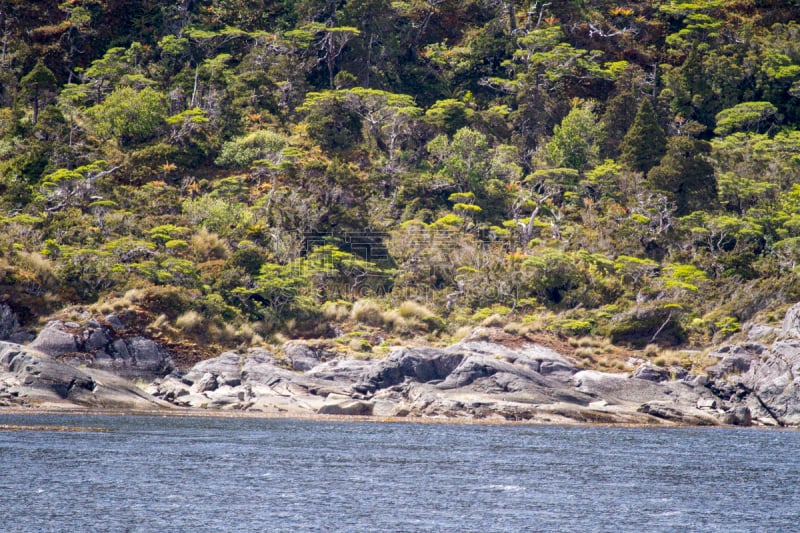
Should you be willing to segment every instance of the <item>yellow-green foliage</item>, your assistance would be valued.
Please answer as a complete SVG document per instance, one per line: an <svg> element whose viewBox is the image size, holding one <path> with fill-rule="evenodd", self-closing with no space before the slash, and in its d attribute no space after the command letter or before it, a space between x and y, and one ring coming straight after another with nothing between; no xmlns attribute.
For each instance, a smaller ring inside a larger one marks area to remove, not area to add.
<svg viewBox="0 0 800 533"><path fill-rule="evenodd" d="M340 322L345 320L350 317L353 305L348 302L340 301L331 302L329 301L322 304L322 313L325 318L336 322Z"/></svg>

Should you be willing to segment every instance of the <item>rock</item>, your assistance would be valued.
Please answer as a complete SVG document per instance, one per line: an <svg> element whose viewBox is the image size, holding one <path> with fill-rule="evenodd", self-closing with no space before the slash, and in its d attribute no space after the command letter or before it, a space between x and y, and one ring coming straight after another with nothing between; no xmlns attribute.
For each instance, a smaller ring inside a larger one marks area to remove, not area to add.
<svg viewBox="0 0 800 533"><path fill-rule="evenodd" d="M782 328L777 328L761 324L750 323L743 328L748 340L753 341L759 341L776 335L782 332Z"/></svg>
<svg viewBox="0 0 800 533"><path fill-rule="evenodd" d="M672 379L681 380L685 379L690 373L683 367L678 365L671 365L667 370L669 375Z"/></svg>
<svg viewBox="0 0 800 533"><path fill-rule="evenodd" d="M668 381L670 378L670 372L666 369L654 365L650 363L646 363L639 366L634 372L632 377L638 379L655 382L659 382Z"/></svg>
<svg viewBox="0 0 800 533"><path fill-rule="evenodd" d="M197 383L207 374L214 376L218 384L223 385L235 386L241 384L242 373L241 369L242 361L242 357L238 354L234 352L223 352L220 356L197 363L183 378L190 383Z"/></svg>
<svg viewBox="0 0 800 533"><path fill-rule="evenodd" d="M684 406L680 406L663 402L654 401L642 404L637 411L661 419L682 424L699 425L703 426L712 425L718 425L719 423L715 418L703 413Z"/></svg>
<svg viewBox="0 0 800 533"><path fill-rule="evenodd" d="M150 339L141 336L125 337L117 337L112 328L101 325L97 320L89 319L85 327L73 322L65 323L58 321L51 322L44 328L30 345L30 347L54 358L61 358L67 354L73 363L112 372L128 379L145 379L149 380L168 374L174 367L168 353L157 343Z"/></svg>
<svg viewBox="0 0 800 533"><path fill-rule="evenodd" d="M32 343L31 341L30 347L51 357L57 357L63 354L82 351L82 347L79 341L79 337L62 329L66 326L62 322L59 321L49 322Z"/></svg>
<svg viewBox="0 0 800 533"><path fill-rule="evenodd" d="M696 404L697 408L703 410L711 410L717 408L717 402L715 399L707 398L699 398Z"/></svg>
<svg viewBox="0 0 800 533"><path fill-rule="evenodd" d="M289 362L293 370L301 371L305 371L309 370L321 362L320 352L311 348L307 344L297 341L289 341L283 345L283 351L286 358Z"/></svg>
<svg viewBox="0 0 800 533"><path fill-rule="evenodd" d="M105 321L114 332L118 333L122 332L125 328L125 326L117 315L112 313L108 315L104 318Z"/></svg>
<svg viewBox="0 0 800 533"><path fill-rule="evenodd" d="M112 342L112 339L108 332L102 327L99 326L88 329L84 332L83 345L83 349L88 352L92 352L103 349Z"/></svg>
<svg viewBox="0 0 800 533"><path fill-rule="evenodd" d="M326 399L324 404L317 410L317 414L340 415L369 416L373 414L374 403L369 401L355 400L344 395L330 394Z"/></svg>
<svg viewBox="0 0 800 533"><path fill-rule="evenodd" d="M721 348L709 355L715 356L721 360L715 365L710 366L706 370L711 377L720 377L730 373L745 373L750 369L752 362L758 357L741 346L735 345L729 345Z"/></svg>
<svg viewBox="0 0 800 533"><path fill-rule="evenodd" d="M152 377L164 375L170 372L174 368L172 362L167 353L159 344L149 339L142 337L132 337L126 341L127 351L130 355L129 368L133 370L128 374L132 377L152 376Z"/></svg>
<svg viewBox="0 0 800 533"><path fill-rule="evenodd" d="M539 372L543 375L547 375L561 373L566 373L571 374L576 372L576 368L572 365L566 362L556 361L542 361L539 366Z"/></svg>
<svg viewBox="0 0 800 533"><path fill-rule="evenodd" d="M18 318L9 305L5 303L0 303L0 342L9 339L16 331L19 326Z"/></svg>
<svg viewBox="0 0 800 533"><path fill-rule="evenodd" d="M776 420L779 424L800 425L800 339L789 338L775 341L769 351L760 358L753 360L749 371L740 377L741 386L750 391L757 401L750 407L756 407L766 415ZM789 311L796 310L796 305Z"/></svg>
<svg viewBox="0 0 800 533"><path fill-rule="evenodd" d="M780 332L781 336L796 339L800 339L800 303L799 303L792 306L785 314Z"/></svg>
<svg viewBox="0 0 800 533"><path fill-rule="evenodd" d="M393 352L390 357L378 364L376 368L363 376L360 383L356 385L355 389L361 392L371 392L398 384L408 378L420 382L446 379L463 360L463 355L432 349L409 349L403 348Z"/></svg>
<svg viewBox="0 0 800 533"><path fill-rule="evenodd" d="M13 385L5 389L18 405L48 405L136 409L148 409L168 407L166 403L159 401L125 380L100 370L84 368L79 369L52 359L46 355L26 347L9 343L0 343L0 382Z"/></svg>
<svg viewBox="0 0 800 533"><path fill-rule="evenodd" d="M725 424L739 426L752 426L752 418L750 409L746 406L738 406L723 414L721 421Z"/></svg>
<svg viewBox="0 0 800 533"><path fill-rule="evenodd" d="M217 376L209 372L207 372L194 384L193 388L195 392L200 393L212 391L216 390L219 386L217 379Z"/></svg>
<svg viewBox="0 0 800 533"><path fill-rule="evenodd" d="M186 395L190 394L190 390L186 383L177 376L173 375L169 375L162 379L156 379L144 389L147 393L171 402Z"/></svg>

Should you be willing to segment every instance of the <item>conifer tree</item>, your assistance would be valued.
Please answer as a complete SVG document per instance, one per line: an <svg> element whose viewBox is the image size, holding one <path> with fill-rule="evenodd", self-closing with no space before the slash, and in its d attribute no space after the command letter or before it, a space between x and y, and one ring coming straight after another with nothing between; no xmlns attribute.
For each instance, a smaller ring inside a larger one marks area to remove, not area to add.
<svg viewBox="0 0 800 533"><path fill-rule="evenodd" d="M666 136L664 131L658 123L658 118L649 99L644 97L633 123L624 137L620 147L621 155L620 160L633 170L646 173L652 168L657 165L666 152Z"/></svg>
<svg viewBox="0 0 800 533"><path fill-rule="evenodd" d="M32 124L36 124L38 120L39 111L47 97L52 96L57 87L57 82L52 71L39 60L31 71L20 80L20 84L23 94L31 103L33 110Z"/></svg>
<svg viewBox="0 0 800 533"><path fill-rule="evenodd" d="M715 204L717 197L717 186L713 166L707 161L707 157L711 150L710 145L706 142L682 136L669 137L666 153L658 166L652 168L648 175L648 181L653 189L666 193L670 199L676 203L678 215L685 215L694 211L707 209Z"/></svg>

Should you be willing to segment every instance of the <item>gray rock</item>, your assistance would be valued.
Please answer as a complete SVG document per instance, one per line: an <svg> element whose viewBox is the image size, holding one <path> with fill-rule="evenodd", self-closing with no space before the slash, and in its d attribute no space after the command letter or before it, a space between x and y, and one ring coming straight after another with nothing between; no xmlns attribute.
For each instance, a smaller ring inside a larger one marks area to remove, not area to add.
<svg viewBox="0 0 800 533"><path fill-rule="evenodd" d="M782 328L777 328L761 324L751 323L743 327L748 340L753 341L759 341L776 335L782 332Z"/></svg>
<svg viewBox="0 0 800 533"><path fill-rule="evenodd" d="M355 388L362 392L371 392L398 384L408 378L420 382L446 379L463 360L463 355L432 349L409 349L403 348L393 352L391 356L377 365L375 369L367 373Z"/></svg>
<svg viewBox="0 0 800 533"><path fill-rule="evenodd" d="M111 343L112 339L108 332L103 327L97 327L95 328L88 329L84 332L83 349L88 352L92 352L103 349Z"/></svg>
<svg viewBox="0 0 800 533"><path fill-rule="evenodd" d="M324 403L317 411L318 414L337 415L364 416L369 416L373 414L374 404L373 402L358 400L354 400L351 398L343 395L329 394Z"/></svg>
<svg viewBox="0 0 800 533"><path fill-rule="evenodd" d="M5 303L0 303L0 341L9 339L15 332L19 326L18 318L9 305Z"/></svg>
<svg viewBox="0 0 800 533"><path fill-rule="evenodd" d="M309 370L321 362L321 356L319 351L313 349L306 344L299 341L289 341L283 345L283 351L293 370L301 371L305 371Z"/></svg>
<svg viewBox="0 0 800 533"><path fill-rule="evenodd" d="M55 321L49 323L39 334L33 342L31 342L30 347L51 357L57 357L63 354L82 351L82 348L79 337L69 332L63 331L64 324L59 321Z"/></svg>
<svg viewBox="0 0 800 533"><path fill-rule="evenodd" d="M634 372L632 377L638 379L655 382L659 382L668 381L670 378L670 372L666 369L657 366L650 363L646 363L639 366Z"/></svg>
<svg viewBox="0 0 800 533"><path fill-rule="evenodd" d="M750 409L746 406L737 406L724 414L722 417L722 422L727 425L744 426L752 426L752 418Z"/></svg>
<svg viewBox="0 0 800 533"><path fill-rule="evenodd" d="M541 361L539 365L539 372L543 375L547 375L561 373L572 374L576 372L576 368L570 363L558 361L549 360L547 361Z"/></svg>
<svg viewBox="0 0 800 533"><path fill-rule="evenodd" d="M125 328L125 326L117 315L112 313L112 314L107 315L104 319L109 326L111 327L114 332L118 333L122 332Z"/></svg>
<svg viewBox="0 0 800 533"><path fill-rule="evenodd" d="M757 359L757 355L738 345L729 345L721 348L712 354L720 359L718 364L710 366L706 370L711 377L720 377L730 373L744 373L749 370L753 361Z"/></svg>
<svg viewBox="0 0 800 533"><path fill-rule="evenodd" d="M671 365L667 370L669 374L671 379L682 380L686 378L690 374L684 367L677 365Z"/></svg>
<svg viewBox="0 0 800 533"><path fill-rule="evenodd" d="M218 357L202 361L196 364L184 377L188 382L193 383L199 382L206 374L210 374L216 377L219 384L233 386L240 384L242 377L242 372L241 367L243 358L238 354L234 352L224 352Z"/></svg>
<svg viewBox="0 0 800 533"><path fill-rule="evenodd" d="M719 423L715 418L686 406L671 404L664 402L653 401L641 405L638 411L645 414L661 419L682 424L699 425L703 426L710 425L718 425Z"/></svg>
<svg viewBox="0 0 800 533"><path fill-rule="evenodd" d="M142 337L132 337L126 341L128 351L131 357L131 366L135 371L136 376L150 375L155 376L165 375L171 371L174 367L168 353L157 343L149 339Z"/></svg>
<svg viewBox="0 0 800 533"><path fill-rule="evenodd" d="M741 376L741 384L754 395L757 400L757 405L773 418L781 424L794 425L800 425L800 340L791 338L775 341L767 354L753 361L748 372Z"/></svg>
<svg viewBox="0 0 800 533"><path fill-rule="evenodd" d="M200 393L212 391L216 390L220 386L217 380L217 376L209 372L207 372L194 384L193 388L195 392Z"/></svg>
<svg viewBox="0 0 800 533"><path fill-rule="evenodd" d="M718 404L716 399L708 398L699 398L696 404L696 408L703 410L711 410L716 409Z"/></svg>
<svg viewBox="0 0 800 533"><path fill-rule="evenodd" d="M150 409L168 406L123 379L100 370L84 368L79 369L52 359L46 355L26 347L9 343L0 343L0 383L13 384L5 389L17 404L26 406L47 405L134 409Z"/></svg>
<svg viewBox="0 0 800 533"><path fill-rule="evenodd" d="M799 303L792 306L785 314L780 333L782 336L800 340L800 303Z"/></svg>

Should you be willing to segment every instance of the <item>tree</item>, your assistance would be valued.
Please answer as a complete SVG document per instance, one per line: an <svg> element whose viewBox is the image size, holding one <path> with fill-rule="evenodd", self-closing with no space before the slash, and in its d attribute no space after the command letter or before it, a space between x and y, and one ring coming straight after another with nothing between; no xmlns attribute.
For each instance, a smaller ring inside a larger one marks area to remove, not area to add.
<svg viewBox="0 0 800 533"><path fill-rule="evenodd" d="M666 153L659 165L651 169L648 175L648 180L654 189L666 193L677 205L677 215L683 215L698 210L707 210L716 205L717 193L717 187L713 167L705 158L712 150L708 143L690 138L682 137L669 137Z"/></svg>
<svg viewBox="0 0 800 533"><path fill-rule="evenodd" d="M308 135L319 144L323 149L331 151L345 151L352 148L363 139L361 117L344 102L341 94L335 91L318 92L308 93L305 101L298 111L307 112L306 119Z"/></svg>
<svg viewBox="0 0 800 533"><path fill-rule="evenodd" d="M57 87L57 83L54 75L52 71L39 60L32 70L19 81L23 96L29 100L33 109L33 114L32 121L34 125L37 122L40 108L45 101L53 96Z"/></svg>
<svg viewBox="0 0 800 533"><path fill-rule="evenodd" d="M107 97L105 101L88 109L87 114L90 118L97 134L107 139L116 138L121 145L125 146L151 137L166 120L168 111L167 100L165 95L151 88L146 88L138 92L129 87L123 87L116 90Z"/></svg>
<svg viewBox="0 0 800 533"><path fill-rule="evenodd" d="M438 164L439 173L459 192L464 192L468 191L477 192L482 189L482 183L486 178L489 170L490 156L488 141L485 135L465 127L457 131L451 141L444 135L437 136L428 145L428 150Z"/></svg>
<svg viewBox="0 0 800 533"><path fill-rule="evenodd" d="M666 152L666 136L664 131L658 123L658 118L651 103L649 98L644 98L640 106L633 123L623 139L621 146L621 153L620 160L633 170L646 173L659 162Z"/></svg>
<svg viewBox="0 0 800 533"><path fill-rule="evenodd" d="M766 127L767 129L774 120L778 110L775 106L768 102L743 102L731 108L725 109L716 114L716 127L714 131L717 135L726 135L736 131L752 131L759 132Z"/></svg>
<svg viewBox="0 0 800 533"><path fill-rule="evenodd" d="M554 166L572 168L582 172L600 161L599 144L604 136L603 126L593 111L594 106L592 102L576 103L560 125L555 126L551 140L545 145L548 158Z"/></svg>

